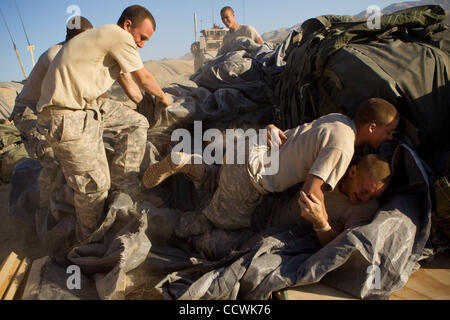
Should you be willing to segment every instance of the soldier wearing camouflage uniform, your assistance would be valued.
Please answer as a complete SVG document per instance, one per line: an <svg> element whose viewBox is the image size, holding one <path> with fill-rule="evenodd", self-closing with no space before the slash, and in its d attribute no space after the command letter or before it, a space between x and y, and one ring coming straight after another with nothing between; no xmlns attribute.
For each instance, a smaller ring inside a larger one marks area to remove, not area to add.
<svg viewBox="0 0 450 320"><path fill-rule="evenodd" d="M51 149L44 136L37 131L37 113L36 109L41 93L42 83L50 65L62 47L66 43L79 34L85 31L93 28L91 22L84 17L78 16L72 18L67 24L65 41L53 46L41 55L26 81L22 90L15 100L15 105L10 118L21 133L22 140L29 156L33 159L40 160L43 166L39 179L40 197L40 208L49 208L50 197L53 190L56 176L59 170L59 165L54 156L53 150ZM79 25L75 28L70 27L75 25L79 18Z"/></svg>
<svg viewBox="0 0 450 320"><path fill-rule="evenodd" d="M154 33L156 23L150 12L142 6L131 6L124 10L117 25L107 25L85 32L72 40L62 48L50 67L42 87L42 93L37 108L38 114L38 128L52 148L68 184L74 191L74 203L77 221L76 234L80 242L89 241L89 237L100 225L104 218L104 206L111 184L110 173L103 140L103 130L114 130L122 135L119 139L111 168L112 177L125 177L125 189L119 180L117 187L134 197L140 190L136 179L145 149L147 121L144 117L118 103L100 98L111 86L116 79L120 83L128 96L136 103L140 102L142 95L139 88L130 76L132 75L140 87L149 94L156 96L156 100L167 106L168 99L157 83L155 79L144 67L137 48L142 48ZM134 185L133 189L127 188Z"/></svg>

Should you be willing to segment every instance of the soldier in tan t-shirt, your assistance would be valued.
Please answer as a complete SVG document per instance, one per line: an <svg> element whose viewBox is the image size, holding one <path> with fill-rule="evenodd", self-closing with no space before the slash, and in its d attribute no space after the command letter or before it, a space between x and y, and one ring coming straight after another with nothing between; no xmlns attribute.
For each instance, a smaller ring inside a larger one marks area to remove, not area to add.
<svg viewBox="0 0 450 320"><path fill-rule="evenodd" d="M138 52L151 37L155 31L156 23L150 12L142 6L135 5L125 9L116 25L107 25L87 31L68 42L60 51L50 66L42 86L41 96L37 106L39 131L44 134L60 164L68 185L74 190L74 203L77 220L76 233L79 241L88 241L89 236L99 227L104 218L104 205L110 186L110 172L102 139L103 133L103 116L100 109L102 101L98 99L109 89L115 80L121 84L127 94L135 103L139 103L142 97L139 87L156 98L159 103L167 106L171 103L154 78L144 67ZM143 151L117 159L123 167L130 161L141 164ZM146 133L136 137L139 141L130 141L137 145L145 144ZM137 176L139 168L130 168L129 176ZM116 118L114 108L109 108L110 118ZM133 75L137 85L132 79Z"/></svg>
<svg viewBox="0 0 450 320"><path fill-rule="evenodd" d="M84 17L80 16L76 16L69 20L66 26L66 37L65 41L53 46L41 55L25 83L24 87L20 93L16 98L14 108L10 118L21 133L21 137L28 154L30 158L41 161L42 167L39 178L40 202L40 210L47 211L50 206L51 193L55 183L55 178L60 168L59 164L55 159L53 151L43 135L38 132L37 127L37 114L36 107L41 95L42 84L50 65L64 44L83 32L92 29L93 27L90 21Z"/></svg>
<svg viewBox="0 0 450 320"><path fill-rule="evenodd" d="M69 20L66 29L66 40L50 48L40 56L37 62L26 81L22 90L16 98L14 108L10 117L14 122L15 126L19 129L27 151L30 157L36 159L40 159L43 155L45 150L48 145L45 141L45 138L36 131L36 107L41 95L41 89L43 81L50 65L64 44L79 34L85 31L93 28L91 22L84 17L78 16ZM68 28L79 19L79 23L78 28Z"/></svg>
<svg viewBox="0 0 450 320"><path fill-rule="evenodd" d="M226 163L221 166L214 194L208 205L199 212L182 215L175 232L181 237L200 234L208 230L208 225L227 230L236 230L250 227L253 213L265 194L283 191L296 184L303 182L303 192L309 196L314 195L323 208L325 208L323 191L332 191L345 173L353 156L355 146L367 144L376 148L384 141L392 139L392 133L398 123L398 115L395 107L385 100L374 98L362 103L353 120L342 114L332 114L324 116L314 121L283 132L274 126L269 126L273 131L271 139L274 143L280 137L284 142L280 146L278 157L271 158L279 163L279 170L275 172L269 171L268 164L264 162L265 156L272 151L267 146L256 144L249 150L245 164ZM178 152L174 152L159 162L150 166L146 171L143 178L144 187L151 188L157 185L175 173L182 173L192 180L197 187L212 185L208 180L215 177L213 166L207 166L194 158L199 156ZM325 219L316 219L313 224L315 229L325 233L331 230ZM349 198L358 197L352 193Z"/></svg>
<svg viewBox="0 0 450 320"><path fill-rule="evenodd" d="M248 38L252 40L256 43L260 45L264 44L263 39L254 27L250 25L241 25L237 23L234 11L231 7L227 6L222 8L220 12L222 21L228 29L229 27L229 31L224 37L222 46L225 46L234 39L240 37L244 37Z"/></svg>

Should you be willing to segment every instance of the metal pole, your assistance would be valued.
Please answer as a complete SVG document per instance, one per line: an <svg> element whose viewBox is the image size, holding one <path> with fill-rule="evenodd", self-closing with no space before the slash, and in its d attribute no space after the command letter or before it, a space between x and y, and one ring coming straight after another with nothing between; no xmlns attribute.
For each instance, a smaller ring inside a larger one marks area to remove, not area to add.
<svg viewBox="0 0 450 320"><path fill-rule="evenodd" d="M30 43L26 30L24 24L19 8L16 1L15 0L15 4L21 23L27 40L28 46L27 45L27 50L30 51L33 67L35 66L35 61L33 52L35 48L35 46Z"/></svg>
<svg viewBox="0 0 450 320"><path fill-rule="evenodd" d="M194 13L194 28L195 38L195 42L197 42L197 15L198 14Z"/></svg>
<svg viewBox="0 0 450 320"><path fill-rule="evenodd" d="M214 7L213 0L211 0L212 10L212 24L213 22L212 26L214 27Z"/></svg>

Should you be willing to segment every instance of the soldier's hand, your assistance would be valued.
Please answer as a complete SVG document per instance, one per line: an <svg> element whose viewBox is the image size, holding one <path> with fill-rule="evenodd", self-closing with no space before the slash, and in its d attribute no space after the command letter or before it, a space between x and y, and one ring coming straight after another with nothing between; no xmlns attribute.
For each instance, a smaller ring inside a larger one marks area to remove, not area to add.
<svg viewBox="0 0 450 320"><path fill-rule="evenodd" d="M156 97L156 101L157 103L159 102L163 104L166 108L169 106L170 106L171 102L167 95L166 94L162 94L164 95L160 97Z"/></svg>
<svg viewBox="0 0 450 320"><path fill-rule="evenodd" d="M313 224L314 228L318 229L323 228L327 224L328 218L326 213L319 199L312 194L308 195L301 191L298 201L301 208L301 216Z"/></svg>
<svg viewBox="0 0 450 320"><path fill-rule="evenodd" d="M267 131L267 142L269 147L271 148L274 143L278 145L279 148L287 139L287 138L283 131L274 125L272 124L271 124L266 127Z"/></svg>

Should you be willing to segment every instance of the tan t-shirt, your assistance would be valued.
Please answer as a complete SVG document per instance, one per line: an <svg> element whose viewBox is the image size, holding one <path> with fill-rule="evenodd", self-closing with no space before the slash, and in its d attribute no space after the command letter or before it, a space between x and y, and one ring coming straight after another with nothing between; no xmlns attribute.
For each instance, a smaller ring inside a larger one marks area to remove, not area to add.
<svg viewBox="0 0 450 320"><path fill-rule="evenodd" d="M274 163L264 164L264 156L270 152L266 146L257 144L250 150L248 165L248 171L256 187L260 187L267 192L281 192L300 182L304 182L308 174L314 175L322 179L332 190L345 173L353 155L356 136L356 129L353 121L345 115L335 113L324 116L318 119L289 130L285 131L287 138L279 150L279 167L276 174L269 169Z"/></svg>
<svg viewBox="0 0 450 320"><path fill-rule="evenodd" d="M83 32L73 39L64 46L51 64L43 83L41 95L37 108L38 112L45 106L56 106L74 109L84 109L87 104L93 103L97 98L108 90L117 78L119 74L133 72L144 67L132 35L117 25L106 25Z"/></svg>
<svg viewBox="0 0 450 320"><path fill-rule="evenodd" d="M260 35L254 27L250 25L239 25L236 31L232 32L231 31L231 30L227 33L223 39L223 45L225 45L229 42L239 37L246 37L251 39L256 42L256 41L258 37L259 39Z"/></svg>
<svg viewBox="0 0 450 320"><path fill-rule="evenodd" d="M52 47L42 54L39 58L37 62L29 76L26 81L22 90L15 100L15 105L19 107L24 107L28 106L32 109L35 109L41 95L41 89L44 78L48 70L51 63L62 47L64 43L64 41Z"/></svg>

